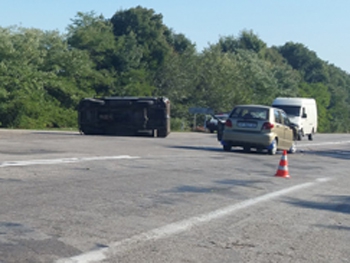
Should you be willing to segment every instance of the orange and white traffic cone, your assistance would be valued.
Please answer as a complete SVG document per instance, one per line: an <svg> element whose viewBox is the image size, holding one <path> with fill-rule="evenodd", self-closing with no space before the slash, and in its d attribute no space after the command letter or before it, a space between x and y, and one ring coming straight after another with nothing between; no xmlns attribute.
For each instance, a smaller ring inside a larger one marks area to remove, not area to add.
<svg viewBox="0 0 350 263"><path fill-rule="evenodd" d="M288 167L287 152L288 151L284 150L279 164L278 169L275 175L275 176L280 177L286 178L290 178Z"/></svg>

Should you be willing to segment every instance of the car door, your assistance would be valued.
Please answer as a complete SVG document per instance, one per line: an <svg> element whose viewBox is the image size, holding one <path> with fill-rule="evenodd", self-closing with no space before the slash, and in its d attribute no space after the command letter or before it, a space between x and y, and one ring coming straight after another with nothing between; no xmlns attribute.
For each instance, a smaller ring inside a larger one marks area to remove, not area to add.
<svg viewBox="0 0 350 263"><path fill-rule="evenodd" d="M284 111L281 111L281 115L283 123L284 129L284 139L285 147L289 149L292 146L293 142L293 131L291 127L290 126L290 121L287 115Z"/></svg>
<svg viewBox="0 0 350 263"><path fill-rule="evenodd" d="M274 109L275 122L274 133L277 135L278 139L278 147L284 148L285 146L285 141L284 128L283 119L280 110L276 109Z"/></svg>

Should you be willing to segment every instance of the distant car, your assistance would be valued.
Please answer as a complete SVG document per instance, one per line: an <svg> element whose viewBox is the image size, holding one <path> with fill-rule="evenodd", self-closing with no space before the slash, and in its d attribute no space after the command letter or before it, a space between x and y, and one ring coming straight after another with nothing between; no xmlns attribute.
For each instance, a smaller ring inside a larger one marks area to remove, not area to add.
<svg viewBox="0 0 350 263"><path fill-rule="evenodd" d="M226 119L228 118L228 114L224 113L222 114L212 115L210 119L206 121L206 127L209 131L210 133L214 133L214 131L218 131L219 122L220 123L225 123Z"/></svg>
<svg viewBox="0 0 350 263"><path fill-rule="evenodd" d="M280 109L272 107L260 105L238 105L233 110L226 121L222 134L221 142L225 151L231 151L232 147L243 147L245 152L250 152L253 147L258 151L267 150L269 154L274 155L279 150L286 150L290 153L294 153L296 150L296 146L295 141L297 137L297 129L295 124L291 123L285 112Z"/></svg>

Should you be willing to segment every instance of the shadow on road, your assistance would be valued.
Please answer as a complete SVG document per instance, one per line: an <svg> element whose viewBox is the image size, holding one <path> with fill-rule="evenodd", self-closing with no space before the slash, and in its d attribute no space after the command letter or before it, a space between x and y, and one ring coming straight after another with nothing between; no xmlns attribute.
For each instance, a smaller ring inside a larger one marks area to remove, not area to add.
<svg viewBox="0 0 350 263"><path fill-rule="evenodd" d="M82 134L77 131L78 132L68 132L50 131L35 131L30 133L34 134L51 135L56 135L75 136L79 136L92 137L90 138L97 137L114 137L112 138L119 137L135 137L150 138L154 138L154 136L152 136L148 133L141 133L133 135L127 134L102 134L86 135Z"/></svg>
<svg viewBox="0 0 350 263"><path fill-rule="evenodd" d="M290 198L286 203L296 206L304 208L311 209L324 210L339 213L350 214L350 196L324 196L324 197L329 199L329 202L315 202L304 200L294 198Z"/></svg>
<svg viewBox="0 0 350 263"><path fill-rule="evenodd" d="M198 146L169 146L169 148L177 149L194 150L208 151L223 152L223 150L221 148L217 147Z"/></svg>
<svg viewBox="0 0 350 263"><path fill-rule="evenodd" d="M350 231L350 227L341 225L316 225L314 226L319 227L335 230L346 231Z"/></svg>
<svg viewBox="0 0 350 263"><path fill-rule="evenodd" d="M233 153L248 154L267 155L267 151L259 152L253 150L250 152L244 152L242 148L236 147L238 148L234 148L229 152L225 152L220 146L216 147L200 146L169 146L169 148L177 149L194 150L207 151L220 152L228 154ZM278 152L279 155L282 152Z"/></svg>
<svg viewBox="0 0 350 263"><path fill-rule="evenodd" d="M242 180L230 179L226 179L224 180L220 180L214 181L215 183L227 185L239 186L248 187L254 184L262 183L266 183L266 181L260 180Z"/></svg>
<svg viewBox="0 0 350 263"><path fill-rule="evenodd" d="M317 151L313 150L310 150L300 151L304 154L312 155L316 155L326 157L335 158L339 159L350 160L350 150L345 150L333 149L331 150L321 150Z"/></svg>
<svg viewBox="0 0 350 263"><path fill-rule="evenodd" d="M258 184L266 181L260 180L235 180L228 179L224 180L221 180L215 181L215 183L225 185L229 185L225 187L212 186L208 187L203 187L187 185L182 185L172 189L173 190L171 190L167 192L186 193L216 193L220 192L231 191L233 187L237 186L238 187L254 187L255 184Z"/></svg>

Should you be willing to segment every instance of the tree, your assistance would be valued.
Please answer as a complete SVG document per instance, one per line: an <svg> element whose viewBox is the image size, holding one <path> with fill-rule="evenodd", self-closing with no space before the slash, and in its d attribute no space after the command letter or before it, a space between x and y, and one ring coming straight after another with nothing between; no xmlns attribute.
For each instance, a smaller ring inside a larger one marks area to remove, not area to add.
<svg viewBox="0 0 350 263"><path fill-rule="evenodd" d="M194 52L194 50L187 49L181 54L175 52L168 56L164 64L156 72L154 80L154 84L156 88L153 93L154 96L164 96L170 98L172 105L172 117L180 119L189 119L188 109L196 99L195 93L194 89L198 80L198 73L200 66L198 57Z"/></svg>
<svg viewBox="0 0 350 263"><path fill-rule="evenodd" d="M195 45L187 38L182 34L177 34L175 33L171 30L166 30L165 33L167 40L168 44L172 47L173 51L177 54L182 55L186 53L193 54L196 52L195 47Z"/></svg>
<svg viewBox="0 0 350 263"><path fill-rule="evenodd" d="M244 50L240 50L237 55L238 65L240 69L240 74L242 81L242 87L245 91L246 95L246 102L249 103L259 104L270 105L278 93L278 85L277 80L274 75L273 68L270 63L264 60L259 58L257 54L251 51Z"/></svg>
<svg viewBox="0 0 350 263"><path fill-rule="evenodd" d="M239 40L238 38L240 48L252 51L256 53L260 53L262 50L266 48L266 43L265 43L255 34L254 34L252 30L248 31L244 30L240 33Z"/></svg>
<svg viewBox="0 0 350 263"><path fill-rule="evenodd" d="M212 108L216 112L223 112L230 111L235 105L244 101L245 99L244 89L242 89L242 79L240 75L240 69L237 60L236 55L231 53L223 53L216 47L204 51L200 58L200 64L198 79L198 83L196 86L194 98L195 96L198 106L200 106Z"/></svg>
<svg viewBox="0 0 350 263"><path fill-rule="evenodd" d="M231 36L221 37L217 43L210 46L201 53L197 53L194 44L182 34L177 34L163 24L163 17L152 10L138 6L130 9L117 11L111 19L105 19L102 15L98 16L93 12L87 13L79 12L68 27L68 35L63 35L56 31L46 31L18 27L0 28L0 125L4 127L14 127L31 128L76 126L76 108L81 98L87 97L116 95L125 96L167 96L172 102L172 118L182 121L189 120L188 108L196 106L213 108L217 112L230 111L236 104L249 103L270 105L273 99L278 96L294 96L313 97L317 100L319 115L319 131L330 132L348 132L350 128L350 75L336 66L331 65L317 57L316 53L299 43L288 42L283 46L270 48L252 31L243 30L237 37Z"/></svg>
<svg viewBox="0 0 350 263"><path fill-rule="evenodd" d="M120 37L129 36L134 36L137 44L141 49L142 53L140 66L145 68L147 70L155 70L164 63L165 60L171 49L167 42L166 36L169 35L169 29L162 23L162 14L155 14L154 9L147 9L140 6L127 10L121 10L115 13L110 22L113 24L113 31L117 41Z"/></svg>
<svg viewBox="0 0 350 263"><path fill-rule="evenodd" d="M59 33L54 31L50 31L44 32L37 29L11 28L2 31L3 40L7 44L6 49L1 50L3 56L0 61L1 67L0 87L1 93L0 98L5 104L0 107L0 117L3 126L8 127L35 128L33 127L58 127L75 125L75 108L79 100L89 92L89 85L85 85L84 80L89 76L91 62L84 51L74 50L68 49L67 43ZM57 114L59 112L63 113L63 115Z"/></svg>
<svg viewBox="0 0 350 263"><path fill-rule="evenodd" d="M302 44L296 44L292 42L287 42L285 45L279 48L279 51L282 55L293 68L301 72L303 77L306 82L311 83L326 82L328 79L327 72L324 66L324 62L318 58L315 52L311 51Z"/></svg>
<svg viewBox="0 0 350 263"><path fill-rule="evenodd" d="M113 57L116 47L113 31L113 25L106 19L102 15L96 16L94 12L86 13L78 12L75 18L76 19L72 19L72 24L68 26L68 43L70 47L76 48L81 50L85 50L89 53L91 58L95 64L95 68L98 70L103 69L111 69L111 58Z"/></svg>
<svg viewBox="0 0 350 263"><path fill-rule="evenodd" d="M68 36L67 36L69 47L71 52L85 52L88 56L85 61L90 60L87 65L91 68L87 71L86 67L82 67L90 76L89 81L91 85L95 91L95 94L102 96L111 95L111 90L115 90L117 79L117 72L119 69L115 68L114 64L118 56L118 52L121 48L117 44L113 32L113 26L109 20L105 19L102 15L98 16L93 12L87 13L78 12L74 20L72 18L72 24L68 26Z"/></svg>
<svg viewBox="0 0 350 263"><path fill-rule="evenodd" d="M271 67L272 73L275 79L276 79L277 89L275 96L278 97L295 97L298 95L298 91L299 85L302 79L300 76L299 72L296 71L292 69L289 65L283 64L282 65L278 64L271 64Z"/></svg>
<svg viewBox="0 0 350 263"><path fill-rule="evenodd" d="M218 44L214 45L215 46L219 46L220 50L225 53L230 52L230 53L234 53L238 51L240 49L248 50L258 54L262 52L266 47L266 43L265 43L255 34L254 34L252 30L246 31L248 30L242 30L239 35L238 38L233 37L235 36L220 37Z"/></svg>

